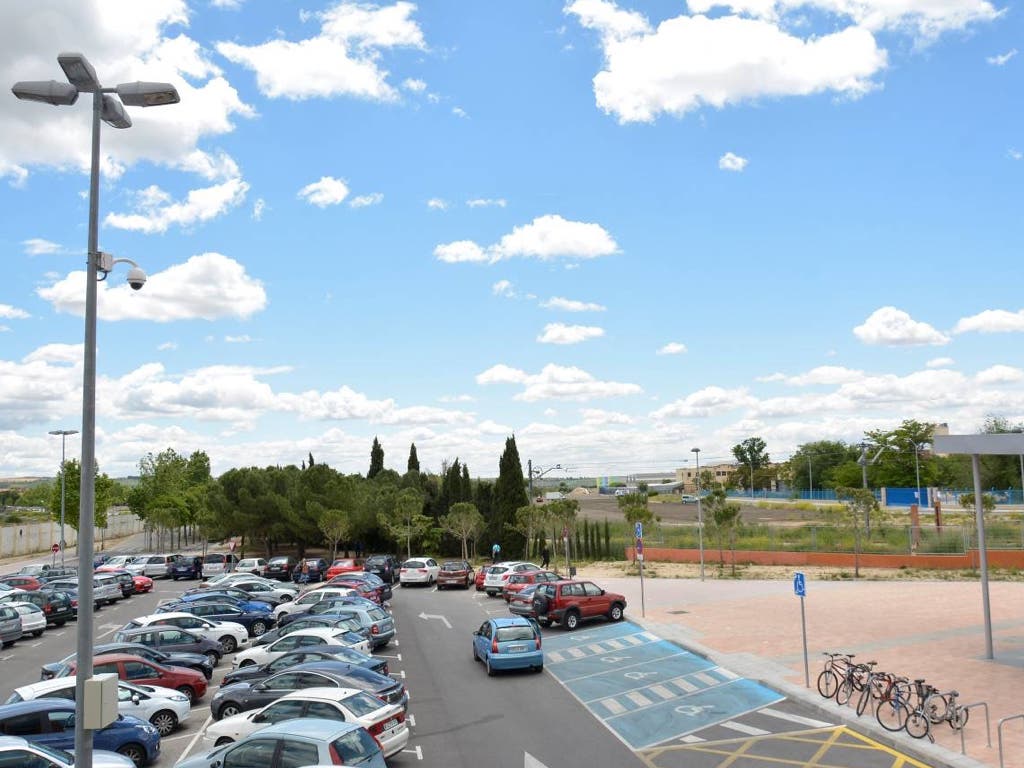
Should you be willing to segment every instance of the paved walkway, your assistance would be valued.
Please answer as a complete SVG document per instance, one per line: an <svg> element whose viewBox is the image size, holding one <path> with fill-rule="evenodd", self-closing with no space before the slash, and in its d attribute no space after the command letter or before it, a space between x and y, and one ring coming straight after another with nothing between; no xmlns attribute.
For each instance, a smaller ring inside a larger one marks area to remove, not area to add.
<svg viewBox="0 0 1024 768"><path fill-rule="evenodd" d="M817 706L871 734L873 738L908 751L937 766L1000 766L996 724L1000 718L1024 713L1024 583L989 582L995 660L986 660L981 592L979 583L902 581L808 581L805 605L811 688L805 687L800 605L790 581L760 581L644 579L645 617L641 617L640 587L638 578L601 578L601 586L627 595L630 619L749 678L765 682L793 698ZM823 700L815 690L824 650L850 651L860 660L876 660L879 668L911 678L924 678L941 689L957 689L962 703L987 701L991 717L991 748L987 743L983 708L972 709L965 735L967 758L961 758L960 737L945 724L934 727L935 745L886 732L870 717L857 718L854 709ZM1016 720L1003 726L1003 768L1024 768L1024 721Z"/></svg>

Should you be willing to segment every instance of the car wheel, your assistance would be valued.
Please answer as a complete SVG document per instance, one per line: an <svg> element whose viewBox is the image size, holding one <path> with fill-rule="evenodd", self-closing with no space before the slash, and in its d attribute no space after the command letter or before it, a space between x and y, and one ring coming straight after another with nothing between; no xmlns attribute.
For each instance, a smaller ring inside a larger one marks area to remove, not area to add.
<svg viewBox="0 0 1024 768"><path fill-rule="evenodd" d="M479 661L478 655L476 649L475 642L472 647L472 654L474 662Z"/></svg>
<svg viewBox="0 0 1024 768"><path fill-rule="evenodd" d="M544 668L542 664L532 668L533 672L536 673L542 673Z"/></svg>
<svg viewBox="0 0 1024 768"><path fill-rule="evenodd" d="M562 623L567 631L573 631L578 628L580 619L579 613L573 610L566 613Z"/></svg>
<svg viewBox="0 0 1024 768"><path fill-rule="evenodd" d="M224 654L234 653L237 648L237 642L233 636L223 636L219 641Z"/></svg>
<svg viewBox="0 0 1024 768"><path fill-rule="evenodd" d="M266 632L267 628L266 624L262 621L257 621L253 623L251 629L251 633L253 637L258 637Z"/></svg>
<svg viewBox="0 0 1024 768"><path fill-rule="evenodd" d="M242 711L239 705L233 702L226 702L220 709L216 719L222 719L233 716L240 713Z"/></svg>
<svg viewBox="0 0 1024 768"><path fill-rule="evenodd" d="M254 660L250 659L246 659L239 664L240 668L243 668L256 665Z"/></svg>
<svg viewBox="0 0 1024 768"><path fill-rule="evenodd" d="M150 718L150 722L157 730L161 737L165 737L174 731L178 724L178 718L172 711L164 710L156 713Z"/></svg>
<svg viewBox="0 0 1024 768"><path fill-rule="evenodd" d="M621 604L616 603L611 606L609 614L609 619L614 622L621 621L623 618L623 608Z"/></svg>
<svg viewBox="0 0 1024 768"><path fill-rule="evenodd" d="M35 637L39 637L43 634L43 630L36 630L31 633Z"/></svg>
<svg viewBox="0 0 1024 768"><path fill-rule="evenodd" d="M118 753L132 760L138 768L142 768L147 762L147 754L142 745L135 743L131 743L123 745L117 749Z"/></svg>
<svg viewBox="0 0 1024 768"><path fill-rule="evenodd" d="M65 626L66 622L66 620L61 619L63 620L58 620L53 623L59 628L61 628Z"/></svg>
<svg viewBox="0 0 1024 768"><path fill-rule="evenodd" d="M491 665L490 656L485 661L487 675L492 677L495 675L495 671Z"/></svg>
<svg viewBox="0 0 1024 768"><path fill-rule="evenodd" d="M228 744L233 743L233 739L229 737L219 737L215 743L215 747L220 747Z"/></svg>
<svg viewBox="0 0 1024 768"><path fill-rule="evenodd" d="M212 667L216 667L220 663L221 656L214 651L210 650L212 651L207 652L206 656L210 663Z"/></svg>
<svg viewBox="0 0 1024 768"><path fill-rule="evenodd" d="M188 685L181 685L176 689L181 693L186 696L189 700L190 704L194 704L196 700L196 694L195 689Z"/></svg>
<svg viewBox="0 0 1024 768"><path fill-rule="evenodd" d="M293 601L291 595L285 594L286 595L282 595L281 599L281 603Z"/></svg>

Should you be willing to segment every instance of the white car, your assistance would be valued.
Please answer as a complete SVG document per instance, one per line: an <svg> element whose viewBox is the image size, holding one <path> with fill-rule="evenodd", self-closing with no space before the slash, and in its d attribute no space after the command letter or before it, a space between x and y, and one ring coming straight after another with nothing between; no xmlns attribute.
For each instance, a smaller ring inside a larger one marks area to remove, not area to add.
<svg viewBox="0 0 1024 768"><path fill-rule="evenodd" d="M421 584L432 585L436 583L440 568L439 564L433 558L425 557L417 557L404 561L399 570L399 583L403 588L407 584Z"/></svg>
<svg viewBox="0 0 1024 768"><path fill-rule="evenodd" d="M511 574L541 570L539 566L528 562L520 561L504 561L493 565L487 568L483 586L487 595L491 597L501 594Z"/></svg>
<svg viewBox="0 0 1024 768"><path fill-rule="evenodd" d="M126 569L128 565L132 563L136 559L137 555L118 555L110 558L102 564L104 568L121 568Z"/></svg>
<svg viewBox="0 0 1024 768"><path fill-rule="evenodd" d="M41 609L33 603L23 602L7 602L6 604L14 609L19 613L22 622L23 636L27 636L31 634L36 637L42 635L46 627L46 620L45 615Z"/></svg>
<svg viewBox="0 0 1024 768"><path fill-rule="evenodd" d="M270 597L274 602L287 602L295 599L299 592L297 585L284 584L251 576L247 579L243 578L235 579L230 582L221 584L218 586L228 586L248 592L254 600L263 600Z"/></svg>
<svg viewBox="0 0 1024 768"><path fill-rule="evenodd" d="M168 553L154 554L150 553L137 556L132 562L124 568L135 575L144 575L151 578L167 578L170 573L170 567L182 556Z"/></svg>
<svg viewBox="0 0 1024 768"><path fill-rule="evenodd" d="M188 719L191 705L188 697L173 689L140 685L118 680L118 711L120 715L131 715L150 722L159 732L162 737L168 735L181 723ZM44 698L74 699L76 679L73 675L38 682L16 688L7 700L7 704Z"/></svg>
<svg viewBox="0 0 1024 768"><path fill-rule="evenodd" d="M341 587L326 587L307 592L298 599L281 604L274 609L274 616L279 621L282 616L286 614L306 611L315 604L327 598L359 595L354 589Z"/></svg>
<svg viewBox="0 0 1024 768"><path fill-rule="evenodd" d="M74 768L74 757L71 752L40 744L15 736L1 736L0 741L0 764L8 765L10 760L20 766L33 766L33 768ZM92 768L135 768L135 763L129 758L114 752L102 750L92 750Z"/></svg>
<svg viewBox="0 0 1024 768"><path fill-rule="evenodd" d="M350 630L327 627L325 628L310 628L290 633L267 645L255 646L235 655L232 662L233 668L265 664L289 652L302 648L312 648L329 645L349 645L344 638ZM364 647L369 646L363 641Z"/></svg>
<svg viewBox="0 0 1024 768"><path fill-rule="evenodd" d="M265 574L266 568L266 558L244 558L238 562L235 568L235 572L242 572L261 576Z"/></svg>
<svg viewBox="0 0 1024 768"><path fill-rule="evenodd" d="M169 625L189 630L193 633L219 642L224 653L234 653L237 649L249 646L249 636L246 627L235 622L215 621L184 612L166 612L137 617L128 622L122 629L127 629L155 625Z"/></svg>
<svg viewBox="0 0 1024 768"><path fill-rule="evenodd" d="M242 739L274 723L301 717L318 718L357 723L365 728L378 742L385 757L389 757L401 751L408 744L409 734L404 707L399 704L388 704L363 691L349 688L326 688L312 687L291 692L260 709L231 716L210 724L203 733L204 749L210 749Z"/></svg>

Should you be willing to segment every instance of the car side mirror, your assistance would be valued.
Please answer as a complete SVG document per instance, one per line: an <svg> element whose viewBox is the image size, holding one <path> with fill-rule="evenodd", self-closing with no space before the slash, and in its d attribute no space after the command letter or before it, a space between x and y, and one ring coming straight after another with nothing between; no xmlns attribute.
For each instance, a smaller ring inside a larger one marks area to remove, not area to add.
<svg viewBox="0 0 1024 768"><path fill-rule="evenodd" d="M481 631L477 630L473 632L474 637L475 636L479 636Z"/></svg>
<svg viewBox="0 0 1024 768"><path fill-rule="evenodd" d="M139 694L133 693L131 697L132 704L139 705L141 701Z"/></svg>
<svg viewBox="0 0 1024 768"><path fill-rule="evenodd" d="M263 683L260 683L253 685L252 689L256 691L262 691L266 690L266 685Z"/></svg>
<svg viewBox="0 0 1024 768"><path fill-rule="evenodd" d="M601 588L600 593L602 596L606 594L606 592L603 588L602 590Z"/></svg>

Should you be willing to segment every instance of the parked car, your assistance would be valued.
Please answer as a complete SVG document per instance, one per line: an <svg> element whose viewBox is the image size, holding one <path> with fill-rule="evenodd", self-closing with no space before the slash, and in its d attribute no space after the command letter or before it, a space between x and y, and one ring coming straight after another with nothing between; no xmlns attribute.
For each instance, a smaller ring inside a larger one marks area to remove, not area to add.
<svg viewBox="0 0 1024 768"><path fill-rule="evenodd" d="M98 609L105 605L111 605L123 599L123 593L119 582L116 577L108 574L98 574L93 576L92 580L93 600L94 608ZM63 591L74 591L76 594L79 590L79 580L77 577L72 579L62 579L56 580L47 585L48 589Z"/></svg>
<svg viewBox="0 0 1024 768"><path fill-rule="evenodd" d="M176 764L175 768L235 768L239 766L258 766L285 765L290 766L341 765L358 765L364 768L387 768L380 745L360 724L313 718L305 718L276 723L243 739L189 758ZM273 757L278 751L287 752L290 759L286 764L273 761Z"/></svg>
<svg viewBox="0 0 1024 768"><path fill-rule="evenodd" d="M0 602L30 602L38 606L43 612L48 625L63 626L70 620L76 617L76 611L73 607L71 596L60 590L46 591L38 591L8 592L0 596Z"/></svg>
<svg viewBox="0 0 1024 768"><path fill-rule="evenodd" d="M5 648L13 644L23 636L23 624L21 616L18 610L9 603L7 604L0 604L0 645ZM14 603L19 605L23 603Z"/></svg>
<svg viewBox="0 0 1024 768"><path fill-rule="evenodd" d="M503 561L488 567L484 582L484 591L491 597L501 594L508 579L514 573L520 573L532 570L540 570L539 566L528 562L518 561Z"/></svg>
<svg viewBox="0 0 1024 768"><path fill-rule="evenodd" d="M182 693L169 689L150 686L140 686L124 681L118 681L118 710L121 715L130 715L149 722L157 729L161 736L166 736L176 729L180 723L188 719L190 711L190 700ZM57 698L75 700L76 679L72 677L64 677L34 683L17 688L4 703L8 704L32 700Z"/></svg>
<svg viewBox="0 0 1024 768"><path fill-rule="evenodd" d="M333 587L353 590L355 594L379 605L383 605L384 597L383 597L385 585L373 585L359 578L344 578L344 576L353 574L344 574L327 583L329 588Z"/></svg>
<svg viewBox="0 0 1024 768"><path fill-rule="evenodd" d="M366 558L364 562L364 571L375 574L386 583L390 585L394 584L397 578L398 570L401 566L401 561L393 555L383 554L375 554Z"/></svg>
<svg viewBox="0 0 1024 768"><path fill-rule="evenodd" d="M698 496L689 494L682 494L680 498L682 504L689 504L691 503L696 504L698 501Z"/></svg>
<svg viewBox="0 0 1024 768"><path fill-rule="evenodd" d="M133 655L163 666L174 666L190 668L203 674L208 681L212 678L214 666L208 656L190 653L174 652L170 653L156 650L142 644L125 642L113 642L94 645L94 656L116 653ZM46 664L41 667L41 681L71 675L71 663L76 659L76 654L71 654L60 661Z"/></svg>
<svg viewBox="0 0 1024 768"><path fill-rule="evenodd" d="M249 576L248 580L244 578L232 579L227 586L222 588L233 589L248 595L249 599L262 601L273 606L293 600L298 594L298 587L290 583L270 582L262 578Z"/></svg>
<svg viewBox="0 0 1024 768"><path fill-rule="evenodd" d="M297 563L294 568L292 574L292 580L297 583L317 583L325 580L325 575L329 565L324 558L305 558Z"/></svg>
<svg viewBox="0 0 1024 768"><path fill-rule="evenodd" d="M354 572L364 572L364 560L357 558L345 558L337 558L331 563L326 572L326 578L330 579L343 573Z"/></svg>
<svg viewBox="0 0 1024 768"><path fill-rule="evenodd" d="M484 582L487 574L488 566L483 566L476 572L474 580L476 591L483 591L484 587Z"/></svg>
<svg viewBox="0 0 1024 768"><path fill-rule="evenodd" d="M104 565L95 570L96 575L106 575L114 577L117 581L123 598L128 598L136 593L135 580L136 577L130 572L122 568L110 567Z"/></svg>
<svg viewBox="0 0 1024 768"><path fill-rule="evenodd" d="M205 589L191 590L183 594L173 601L177 603L191 603L196 602L207 603L216 602L229 604L244 611L256 613L271 613L273 608L277 604L259 600L253 600L249 594L242 591L228 588L230 589Z"/></svg>
<svg viewBox="0 0 1024 768"><path fill-rule="evenodd" d="M46 627L46 620L42 610L35 604L28 602L12 602L0 606L0 638L4 635L3 626L4 622L5 608L12 608L19 614L22 636L30 635L37 637L42 635Z"/></svg>
<svg viewBox="0 0 1024 768"><path fill-rule="evenodd" d="M559 623L571 632L579 626L580 621L603 617L613 621L621 621L626 607L626 600L623 595L606 591L590 581L574 580L564 580L539 585L534 594L533 604L535 616L542 626L549 626L553 622Z"/></svg>
<svg viewBox="0 0 1024 768"><path fill-rule="evenodd" d="M146 554L137 556L126 568L129 572L154 578L169 578L171 574L171 568L183 556L172 553L160 553L158 554Z"/></svg>
<svg viewBox="0 0 1024 768"><path fill-rule="evenodd" d="M344 637L345 644L356 648L361 640L366 641L368 649L370 634L369 629L363 627L358 617L353 614L321 615L312 615L307 612L302 614L284 626L279 626L258 638L254 638L252 644L257 647L271 643L284 636L300 629L317 628L321 627L343 629L350 633Z"/></svg>
<svg viewBox="0 0 1024 768"><path fill-rule="evenodd" d="M203 557L196 555L185 555L177 560L171 567L169 575L175 581L182 579L199 579L203 575Z"/></svg>
<svg viewBox="0 0 1024 768"><path fill-rule="evenodd" d="M248 647L249 642L248 631L243 625L225 621L214 621L185 612L172 612L168 613L158 613L134 618L124 625L124 629L160 624L180 627L219 642L224 653L233 653L240 647Z"/></svg>
<svg viewBox="0 0 1024 768"><path fill-rule="evenodd" d="M284 654L263 664L242 666L227 673L222 680L222 687L239 682L256 683L278 672L284 671L300 664L324 661L339 661L363 667L384 676L389 675L389 668L386 660L349 647L338 645L324 645L312 647L303 647Z"/></svg>
<svg viewBox="0 0 1024 768"><path fill-rule="evenodd" d="M371 651L388 645L395 635L395 629L394 622L390 614L378 605L358 597L337 597L329 601L325 601L312 608L310 614L315 609L323 612L317 615L325 615L340 614L357 618L363 627L369 631ZM282 617L282 623L286 623L291 616L300 617L305 614L292 614Z"/></svg>
<svg viewBox="0 0 1024 768"><path fill-rule="evenodd" d="M483 661L489 676L493 676L498 670L529 669L535 672L542 672L544 661L541 632L534 622L524 617L513 616L487 619L473 634L473 659Z"/></svg>
<svg viewBox="0 0 1024 768"><path fill-rule="evenodd" d="M292 601L278 605L272 613L279 622L284 615L304 612L319 602L336 597L349 596L357 594L355 590L347 587L326 587L309 591L300 597Z"/></svg>
<svg viewBox="0 0 1024 768"><path fill-rule="evenodd" d="M115 555L110 557L102 563L102 567L111 567L124 568L134 560L138 555Z"/></svg>
<svg viewBox="0 0 1024 768"><path fill-rule="evenodd" d="M536 571L526 571L519 573L514 573L509 576L502 591L502 595L507 603L510 601L512 595L520 591L527 586L531 584L552 582L561 580L562 576L553 571L541 570Z"/></svg>
<svg viewBox="0 0 1024 768"><path fill-rule="evenodd" d="M408 697L403 684L385 676L379 675L362 667L341 662L315 662L302 664L271 676L258 683L243 682L221 687L211 701L211 716L217 720L264 706L292 691L314 687L355 688L366 691L389 703L406 706Z"/></svg>
<svg viewBox="0 0 1024 768"><path fill-rule="evenodd" d="M74 768L74 756L70 751L34 743L18 736L0 736L0 766L19 766L35 768ZM92 768L135 768L135 763L129 758L111 751L94 749L92 753Z"/></svg>
<svg viewBox="0 0 1024 768"><path fill-rule="evenodd" d="M441 568L433 558L425 557L409 559L403 562L399 570L399 583L402 588L410 584L424 584L431 587L436 581Z"/></svg>
<svg viewBox="0 0 1024 768"><path fill-rule="evenodd" d="M293 572L298 560L290 556L280 555L269 558L267 563L264 575L268 578L283 581L291 581Z"/></svg>
<svg viewBox="0 0 1024 768"><path fill-rule="evenodd" d="M75 729L74 724L75 702L62 699L40 699L0 706L0 733L10 736L20 736L38 745L64 750L73 749ZM156 759L160 750L160 738L158 730L150 724L135 717L121 715L108 726L93 731L93 743L97 749L116 752L129 758L137 768L144 766Z"/></svg>
<svg viewBox="0 0 1024 768"><path fill-rule="evenodd" d="M402 707L385 703L361 690L349 688L312 688L288 693L280 699L258 710L239 714L211 724L203 734L204 746L209 747L222 745L243 739L276 723L303 718L321 718L335 722L341 721L362 726L374 739L387 758L405 749L409 739L409 732Z"/></svg>
<svg viewBox="0 0 1024 768"><path fill-rule="evenodd" d="M139 574L133 576L133 582L136 594L143 594L151 592L153 589L154 584L153 579L148 576Z"/></svg>
<svg viewBox="0 0 1024 768"><path fill-rule="evenodd" d="M117 674L119 679L137 684L173 689L186 696L194 703L205 695L208 683L202 674L192 669L182 667L164 666L130 654L102 654L93 659L94 674L109 673ZM69 663L71 674L75 674L77 660Z"/></svg>
<svg viewBox="0 0 1024 768"><path fill-rule="evenodd" d="M16 573L20 574L35 576L42 574L51 569L51 565L46 563L38 563L34 564L23 565Z"/></svg>
<svg viewBox="0 0 1024 768"><path fill-rule="evenodd" d="M239 558L229 551L228 553L207 553L203 560L203 576L207 577L234 571L235 567L238 562Z"/></svg>
<svg viewBox="0 0 1024 768"><path fill-rule="evenodd" d="M219 664L223 656L223 651L219 642L180 627L156 624L137 628L121 629L114 633L113 638L115 642L143 645L166 654L183 653L205 657L212 668Z"/></svg>
<svg viewBox="0 0 1024 768"><path fill-rule="evenodd" d="M464 560L449 560L441 564L437 579L437 587L439 591L450 586L460 586L465 589L468 589L470 584L475 578L474 570L471 564Z"/></svg>
<svg viewBox="0 0 1024 768"><path fill-rule="evenodd" d="M525 616L531 618L536 618L533 603L534 592L540 584L527 584L525 587L517 592L512 593L508 604L510 612L516 615Z"/></svg>
<svg viewBox="0 0 1024 768"><path fill-rule="evenodd" d="M44 580L33 575L9 574L10 575L0 576L0 582L13 588L20 589L24 591L35 590L39 590L45 582Z"/></svg>
<svg viewBox="0 0 1024 768"><path fill-rule="evenodd" d="M227 622L240 625L246 630L250 637L258 637L275 625L276 621L272 614L259 611L248 611L226 602L211 602L195 601L175 603L169 614L180 613L187 613L216 622Z"/></svg>
<svg viewBox="0 0 1024 768"><path fill-rule="evenodd" d="M268 645L252 647L235 655L232 661L233 668L263 665L287 653L300 649L311 649L319 646L338 645L344 645L343 638L347 631L343 629L323 628L312 628L291 633Z"/></svg>
<svg viewBox="0 0 1024 768"><path fill-rule="evenodd" d="M264 576L266 570L267 562L265 558L244 558L239 561L234 569L239 572L248 572L254 575Z"/></svg>

